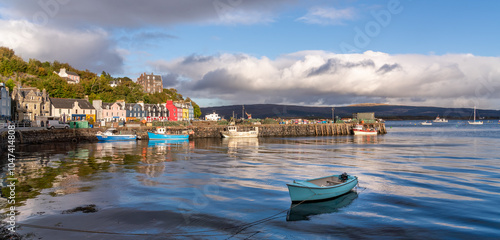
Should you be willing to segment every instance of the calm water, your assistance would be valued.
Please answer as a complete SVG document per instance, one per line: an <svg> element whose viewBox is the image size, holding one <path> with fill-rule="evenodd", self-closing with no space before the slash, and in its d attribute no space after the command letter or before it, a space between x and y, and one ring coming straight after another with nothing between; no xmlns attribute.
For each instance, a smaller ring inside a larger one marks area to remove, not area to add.
<svg viewBox="0 0 500 240"><path fill-rule="evenodd" d="M106 143L48 146L32 146L18 147L22 172L21 183L23 206L19 206L21 227L20 232L45 239L477 239L500 239L500 126L497 122L476 126L452 122L423 127L416 122L387 122L387 135L372 137L341 136L337 137L264 138L227 141L218 139L198 139L187 142L170 143L141 141L128 143ZM359 177L360 185L356 191L329 201L291 206L286 182L345 172ZM85 213L65 211L95 203L98 212Z"/></svg>

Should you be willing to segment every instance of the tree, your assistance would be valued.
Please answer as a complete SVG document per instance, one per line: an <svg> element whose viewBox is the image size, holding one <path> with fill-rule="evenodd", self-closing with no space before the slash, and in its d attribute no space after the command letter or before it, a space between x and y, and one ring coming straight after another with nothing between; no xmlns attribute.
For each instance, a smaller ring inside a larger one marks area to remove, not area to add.
<svg viewBox="0 0 500 240"><path fill-rule="evenodd" d="M7 89L8 88L10 93L12 93L13 89L14 89L15 85L14 81L12 79L8 79L5 85L6 85Z"/></svg>

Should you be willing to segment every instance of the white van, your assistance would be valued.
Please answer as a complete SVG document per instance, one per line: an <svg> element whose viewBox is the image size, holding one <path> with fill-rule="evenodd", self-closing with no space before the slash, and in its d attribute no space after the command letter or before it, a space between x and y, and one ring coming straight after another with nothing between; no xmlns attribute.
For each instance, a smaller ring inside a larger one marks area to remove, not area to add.
<svg viewBox="0 0 500 240"><path fill-rule="evenodd" d="M69 129L70 126L67 124L57 120L47 120L46 125L47 129L54 129L56 128Z"/></svg>

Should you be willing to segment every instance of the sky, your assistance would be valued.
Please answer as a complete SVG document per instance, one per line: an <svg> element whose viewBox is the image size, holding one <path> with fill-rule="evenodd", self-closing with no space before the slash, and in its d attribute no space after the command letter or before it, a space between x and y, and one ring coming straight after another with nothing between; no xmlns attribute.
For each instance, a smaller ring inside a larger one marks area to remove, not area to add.
<svg viewBox="0 0 500 240"><path fill-rule="evenodd" d="M44 61L67 62L74 67L99 73L106 71L116 77L128 77L135 80L144 72L163 76L164 88L175 88L182 94L191 98L203 107L239 104L286 104L316 106L338 106L361 103L378 103L423 106L456 107L476 107L486 109L500 109L500 27L499 1L445 0L438 1L424 0L358 0L149 0L145 1L127 0L14 0L0 0L0 46L9 47L26 60L34 58Z"/></svg>

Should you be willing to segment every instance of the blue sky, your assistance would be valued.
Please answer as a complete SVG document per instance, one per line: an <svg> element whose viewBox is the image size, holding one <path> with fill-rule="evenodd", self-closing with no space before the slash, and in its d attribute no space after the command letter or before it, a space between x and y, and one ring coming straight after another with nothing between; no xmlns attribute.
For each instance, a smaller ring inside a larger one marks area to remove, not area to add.
<svg viewBox="0 0 500 240"><path fill-rule="evenodd" d="M498 109L500 94L499 50L500 32L498 28L500 1L420 1L402 0L368 1L342 0L324 1L278 0L274 1L256 0L172 0L168 1L152 0L139 2L131 0L109 1L44 0L35 4L27 0L13 1L0 1L0 45L11 47L25 59L34 58L50 61L56 60L67 62L76 67L97 72L106 71L115 76L125 76L135 79L143 72L153 72L164 76L165 87L176 87L184 96L189 96L204 106L248 103L272 103L314 105L341 105L365 102L456 107L476 106Z"/></svg>

